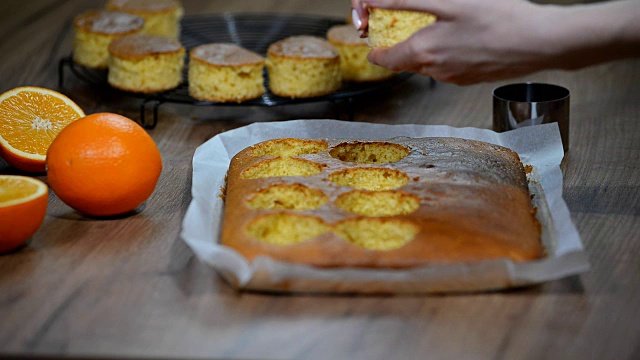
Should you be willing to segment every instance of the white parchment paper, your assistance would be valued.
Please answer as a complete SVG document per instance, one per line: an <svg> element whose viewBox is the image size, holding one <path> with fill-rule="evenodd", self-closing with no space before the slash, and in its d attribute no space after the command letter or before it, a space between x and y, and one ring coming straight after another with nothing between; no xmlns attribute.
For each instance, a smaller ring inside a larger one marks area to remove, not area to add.
<svg viewBox="0 0 640 360"><path fill-rule="evenodd" d="M217 135L199 147L194 154L193 165L192 199L184 219L181 235L200 260L216 269L229 283L238 288L275 291L310 292L351 292L420 293L488 290L540 283L587 271L589 265L581 241L562 196L562 174L559 166L564 154L557 123L522 128L504 133L475 128L458 128L436 125L392 125L326 120L294 120L279 122L255 123ZM265 140L288 137L307 138L336 138L387 139L399 136L417 137L454 137L484 141L507 147L517 152L524 164L533 166L534 170L530 175L530 186L543 230L543 239L547 254L542 260L522 263L515 263L506 259L467 264L434 265L404 270L366 269L323 269L279 262L261 256L250 264L235 250L218 244L224 209L224 204L220 196L231 157L246 147Z"/></svg>

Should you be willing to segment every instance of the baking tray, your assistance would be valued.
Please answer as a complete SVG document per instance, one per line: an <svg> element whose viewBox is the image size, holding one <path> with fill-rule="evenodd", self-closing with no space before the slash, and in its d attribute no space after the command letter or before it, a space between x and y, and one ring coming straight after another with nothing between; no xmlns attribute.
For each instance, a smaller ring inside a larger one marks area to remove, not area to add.
<svg viewBox="0 0 640 360"><path fill-rule="evenodd" d="M328 29L334 25L345 24L344 19L309 15L293 14L237 13L189 15L184 17L181 22L181 42L187 51L197 46L209 43L230 42L265 56L269 45L286 37L298 35L312 35L324 38ZM145 94L121 91L110 86L107 81L107 70L90 69L74 63L70 54L59 62L59 87L64 88L65 70L68 70L78 78L94 86L126 96L136 97L142 100L140 107L140 123L147 128L154 128L158 120L158 107L165 103L191 104L197 106L277 106L315 102L328 101L337 104L344 101L348 103L348 116L350 121L353 117L353 110L350 105L354 97L370 94L394 86L410 77L411 73L401 73L389 79L381 81L357 83L353 82L344 82L342 87L336 92L318 97L293 99L274 95L268 89L268 79L265 69L264 77L266 92L262 97L238 103L221 103L196 100L189 95L187 78L189 61L185 61L183 76L184 81L177 89L155 94ZM145 121L146 108L153 106L153 118L150 122Z"/></svg>
<svg viewBox="0 0 640 360"><path fill-rule="evenodd" d="M450 126L409 124L397 125L348 122L329 119L305 119L279 122L258 122L219 134L201 145L193 156L192 199L183 221L181 236L200 260L213 268L236 289L243 290L295 293L354 293L415 294L489 291L534 285L581 273L590 267L578 232L562 195L563 179L560 164L564 156L561 137L556 123L533 126L502 133L476 128L455 128ZM518 153L523 163L533 167L528 177L536 214L542 226L542 240L546 255L538 260L522 262L500 259L464 263L432 264L405 269L369 268L324 268L284 262L261 256L250 262L235 250L219 243L225 205L219 193L226 183L225 175L233 156L246 147L264 141L281 137L314 138L341 138L380 140L398 137L453 137L482 141L510 148Z"/></svg>

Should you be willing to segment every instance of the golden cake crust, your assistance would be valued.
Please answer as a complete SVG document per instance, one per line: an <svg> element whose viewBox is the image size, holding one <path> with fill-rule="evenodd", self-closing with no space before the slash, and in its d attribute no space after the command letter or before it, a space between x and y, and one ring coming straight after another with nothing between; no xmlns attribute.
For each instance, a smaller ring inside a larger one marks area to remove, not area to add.
<svg viewBox="0 0 640 360"><path fill-rule="evenodd" d="M382 142L328 139L326 149L316 148L308 153L294 155L322 166L322 172L305 176L274 176L258 178L244 178L245 170L260 166L264 161L278 158L278 153L256 151L262 144L243 150L234 157L229 167L225 201L225 211L221 243L236 250L251 262L258 256L266 256L280 261L324 267L406 268L426 265L472 262L505 258L518 262L534 260L543 256L540 227L531 202L525 172L517 154L506 148L477 141L452 138L425 138L421 139L397 138L385 142L405 147L409 153L399 152ZM248 205L258 194L269 193L273 186L284 184L298 184L312 190L320 190L329 200L315 209L298 210L279 207L277 198L273 201L274 207L257 209ZM350 174L362 168L390 169L381 179L393 176L391 170L406 174L409 181L390 189L376 190L360 189L332 182L332 174L339 172ZM306 225L296 228L302 238L289 245L275 244L268 233L278 229L262 226L269 219L279 220L288 216L291 224L300 221ZM344 204L344 198L355 192L363 202L382 193L386 203L365 207L364 214ZM345 157L359 162L344 161L331 155L332 150L344 144L353 145L351 150L369 152L360 157ZM395 231L399 237L374 242L359 233L369 232L373 238L379 233ZM379 213L379 208L400 207L406 201L411 205L399 210ZM416 196L420 206L415 207Z"/></svg>
<svg viewBox="0 0 640 360"><path fill-rule="evenodd" d="M113 56L124 59L132 60L146 57L151 55L162 54L169 54L178 53L185 50L177 40L161 36L144 34L137 34L123 37L113 40L109 46L109 53Z"/></svg>
<svg viewBox="0 0 640 360"><path fill-rule="evenodd" d="M117 11L95 10L88 11L76 16L73 23L75 28L91 33L107 35L125 35L135 33L141 30L144 24L144 19L138 16Z"/></svg>
<svg viewBox="0 0 640 360"><path fill-rule="evenodd" d="M193 98L203 101L230 102L241 102L262 96L265 92L263 73L265 59L261 56L232 43L214 43L198 46L190 51L190 63L188 75L189 81L189 93Z"/></svg>
<svg viewBox="0 0 640 360"><path fill-rule="evenodd" d="M190 58L211 66L229 66L233 67L238 66L263 64L266 60L258 54L231 43L215 43L211 44L201 45L190 50Z"/></svg>
<svg viewBox="0 0 640 360"><path fill-rule="evenodd" d="M390 47L406 40L416 32L425 27L435 23L436 19L434 15L424 12L405 10L401 10L377 8L372 7L368 9L369 13L368 30L368 42L371 47Z"/></svg>
<svg viewBox="0 0 640 360"><path fill-rule="evenodd" d="M342 77L340 67L340 58L337 49L328 41L319 37L302 35L289 37L272 44L268 48L266 64L269 77L269 88L274 95L295 98L304 98L325 95L336 91L342 86Z"/></svg>
<svg viewBox="0 0 640 360"><path fill-rule="evenodd" d="M184 49L177 40L157 35L127 35L112 41L109 47L109 64L108 81L110 85L121 90L143 93L152 93L164 91L175 88L182 82L182 73L184 65Z"/></svg>

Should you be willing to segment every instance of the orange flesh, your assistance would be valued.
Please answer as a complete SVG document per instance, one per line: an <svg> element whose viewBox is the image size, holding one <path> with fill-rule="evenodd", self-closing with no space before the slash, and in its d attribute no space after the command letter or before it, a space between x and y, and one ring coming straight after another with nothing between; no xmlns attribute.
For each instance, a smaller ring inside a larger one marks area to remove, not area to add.
<svg viewBox="0 0 640 360"><path fill-rule="evenodd" d="M79 117L75 110L62 100L50 95L26 91L15 95L0 103L0 132L7 143L14 148L30 154L45 155L49 146L55 137L67 124Z"/></svg>
<svg viewBox="0 0 640 360"><path fill-rule="evenodd" d="M8 178L0 178L0 207L4 206L5 203L11 202L22 199L26 198L36 193L38 189L37 185L32 183L16 179Z"/></svg>

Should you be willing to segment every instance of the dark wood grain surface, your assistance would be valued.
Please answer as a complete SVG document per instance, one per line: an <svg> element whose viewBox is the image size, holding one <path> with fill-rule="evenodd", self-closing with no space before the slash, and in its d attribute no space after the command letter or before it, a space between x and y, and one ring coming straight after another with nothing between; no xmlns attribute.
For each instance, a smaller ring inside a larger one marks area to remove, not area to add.
<svg viewBox="0 0 640 360"><path fill-rule="evenodd" d="M211 107L165 104L160 109L158 127L149 131L162 152L164 169L154 195L133 215L114 219L89 219L66 206L52 192L45 222L24 249L0 256L0 354L17 358L39 355L51 359L63 356L108 358L375 359L640 359L640 76L640 61L630 59L573 72L549 71L514 80L551 82L571 89L571 148L561 165L565 179L564 195L589 256L592 268L587 273L525 289L504 292L449 296L288 296L235 292L195 256L179 237L181 222L190 200L191 160L195 148L218 133L254 122L306 118L344 118L345 110L327 102L270 108ZM2 0L0 6L0 92L23 84L57 88L57 61L70 53L73 35L69 20L80 11L104 5L98 0ZM385 94L357 98L354 103L355 121L394 124L414 123L491 128L491 90L504 82L462 87L440 83L431 88L428 78L416 76ZM345 17L350 12L347 0L304 1L300 0L184 1L186 14L244 11L274 11ZM65 92L88 113L111 110L139 120L139 100L96 89L68 74ZM0 174L19 173L0 159Z"/></svg>

